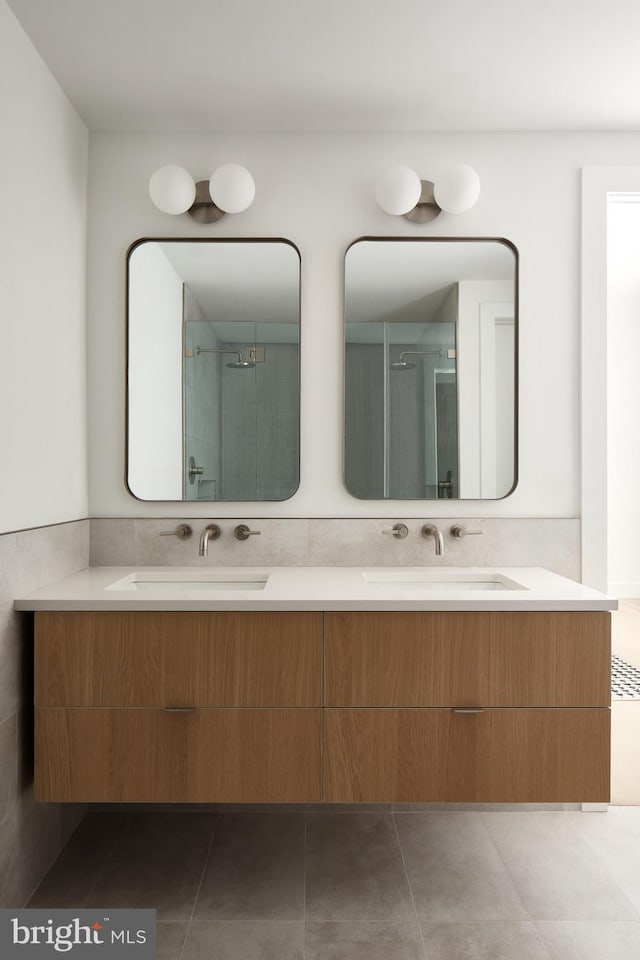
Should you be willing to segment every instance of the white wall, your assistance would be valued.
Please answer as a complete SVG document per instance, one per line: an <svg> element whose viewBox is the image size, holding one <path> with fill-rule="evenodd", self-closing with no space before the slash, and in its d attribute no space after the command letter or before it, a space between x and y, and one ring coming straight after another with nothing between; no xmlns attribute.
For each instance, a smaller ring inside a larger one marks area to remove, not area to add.
<svg viewBox="0 0 640 960"><path fill-rule="evenodd" d="M91 138L89 210L90 511L93 516L193 516L196 508L201 516L443 516L451 513L450 503L358 501L348 496L342 485L343 267L345 248L362 235L496 236L509 238L520 251L520 443L519 484L513 495L502 501L456 503L457 516L572 517L579 515L579 329L580 169L583 164L640 163L639 134L472 134L337 136L185 136L96 134ZM129 498L124 487L124 285L126 248L141 236L283 236L297 243L302 255L302 434L300 491L290 500L280 504L143 504ZM204 227L185 217L171 218L156 211L148 200L147 183L151 172L163 163L181 163L198 179L208 175L215 166L232 159L249 166L258 186L255 203L246 213ZM475 209L459 217L443 215L432 225L419 226L384 214L373 200L375 179L391 164L403 162L415 167L424 177L434 178L440 168L456 160L470 163L480 174L483 190Z"/></svg>
<svg viewBox="0 0 640 960"><path fill-rule="evenodd" d="M87 130L34 49L4 1L0 0L0 129L3 133L0 160L0 408L2 418L0 488L0 533L80 518L87 516L85 302Z"/></svg>
<svg viewBox="0 0 640 960"><path fill-rule="evenodd" d="M141 244L130 255L129 306L136 321L129 334L129 446L128 481L131 491L138 497L154 501L171 490L175 499L182 497L182 358L183 282L161 248L155 244Z"/></svg>
<svg viewBox="0 0 640 960"><path fill-rule="evenodd" d="M514 394L513 376L495 378L496 369L513 371L513 336L507 341L503 365L496 361L496 321L501 315L498 311L503 307L505 316L513 318L513 285L494 281L461 281L458 285L457 372L460 434L459 441L460 448L459 467L461 497L500 497L512 487L514 476L512 398ZM505 395L511 410L503 419L498 408L498 389ZM507 449L506 464L498 455L497 450ZM498 443L501 431L507 434L506 442Z"/></svg>
<svg viewBox="0 0 640 960"><path fill-rule="evenodd" d="M607 243L608 399L608 568L609 590L617 596L640 597L640 553L637 538L640 527L640 457L638 453L638 418L640 410L640 378L637 373L640 354L640 194L634 202L616 202L610 198L608 205Z"/></svg>

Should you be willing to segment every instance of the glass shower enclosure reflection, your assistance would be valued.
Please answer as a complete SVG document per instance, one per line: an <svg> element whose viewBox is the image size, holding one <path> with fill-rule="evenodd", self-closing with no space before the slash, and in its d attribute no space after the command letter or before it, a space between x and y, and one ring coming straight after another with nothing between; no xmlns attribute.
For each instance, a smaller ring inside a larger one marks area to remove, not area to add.
<svg viewBox="0 0 640 960"><path fill-rule="evenodd" d="M458 473L457 396L455 347L455 323L361 323L348 325L346 347L345 483L350 492L360 499L414 499L459 497Z"/></svg>
<svg viewBox="0 0 640 960"><path fill-rule="evenodd" d="M183 455L183 487L185 500L280 500L291 496L297 487L298 451L298 353L297 332L290 323L253 323L192 321L186 318L183 381L184 396Z"/></svg>

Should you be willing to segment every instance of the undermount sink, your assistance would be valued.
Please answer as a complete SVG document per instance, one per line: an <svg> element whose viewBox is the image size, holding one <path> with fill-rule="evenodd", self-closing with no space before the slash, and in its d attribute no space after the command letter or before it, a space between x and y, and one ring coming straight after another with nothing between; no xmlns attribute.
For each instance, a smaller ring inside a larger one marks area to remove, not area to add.
<svg viewBox="0 0 640 960"><path fill-rule="evenodd" d="M263 590L269 578L269 574L252 572L246 576L236 571L229 573L214 571L179 572L174 570L165 572L136 572L118 580L106 587L105 590L128 591L162 594L173 593L191 593L195 592L199 594L224 591L250 591Z"/></svg>
<svg viewBox="0 0 640 960"><path fill-rule="evenodd" d="M371 571L362 573L364 580L368 583L380 585L385 584L399 588L416 589L432 591L488 591L527 590L524 586L499 573L489 572L471 573L467 571L405 570Z"/></svg>

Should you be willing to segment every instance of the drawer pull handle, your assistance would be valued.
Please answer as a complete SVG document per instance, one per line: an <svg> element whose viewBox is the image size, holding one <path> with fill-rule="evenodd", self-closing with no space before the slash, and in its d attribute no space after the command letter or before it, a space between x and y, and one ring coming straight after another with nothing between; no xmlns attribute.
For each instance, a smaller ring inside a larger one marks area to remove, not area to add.
<svg viewBox="0 0 640 960"><path fill-rule="evenodd" d="M165 707L163 712L174 713L186 713L195 712L196 707Z"/></svg>
<svg viewBox="0 0 640 960"><path fill-rule="evenodd" d="M485 712L484 708L457 708L453 707L453 712L457 714L479 714Z"/></svg>

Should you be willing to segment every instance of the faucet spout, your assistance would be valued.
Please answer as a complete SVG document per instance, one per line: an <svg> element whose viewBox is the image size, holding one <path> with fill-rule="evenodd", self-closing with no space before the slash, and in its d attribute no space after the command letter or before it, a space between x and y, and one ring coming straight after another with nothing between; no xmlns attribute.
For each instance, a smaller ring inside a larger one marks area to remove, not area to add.
<svg viewBox="0 0 640 960"><path fill-rule="evenodd" d="M435 542L435 556L442 556L444 553L444 539L441 531L436 525L427 524L422 527L422 535L426 538L433 537Z"/></svg>
<svg viewBox="0 0 640 960"><path fill-rule="evenodd" d="M204 557L208 556L208 545L210 540L216 540L220 537L221 533L220 527L215 524L209 524L202 532L199 543L199 556Z"/></svg>

